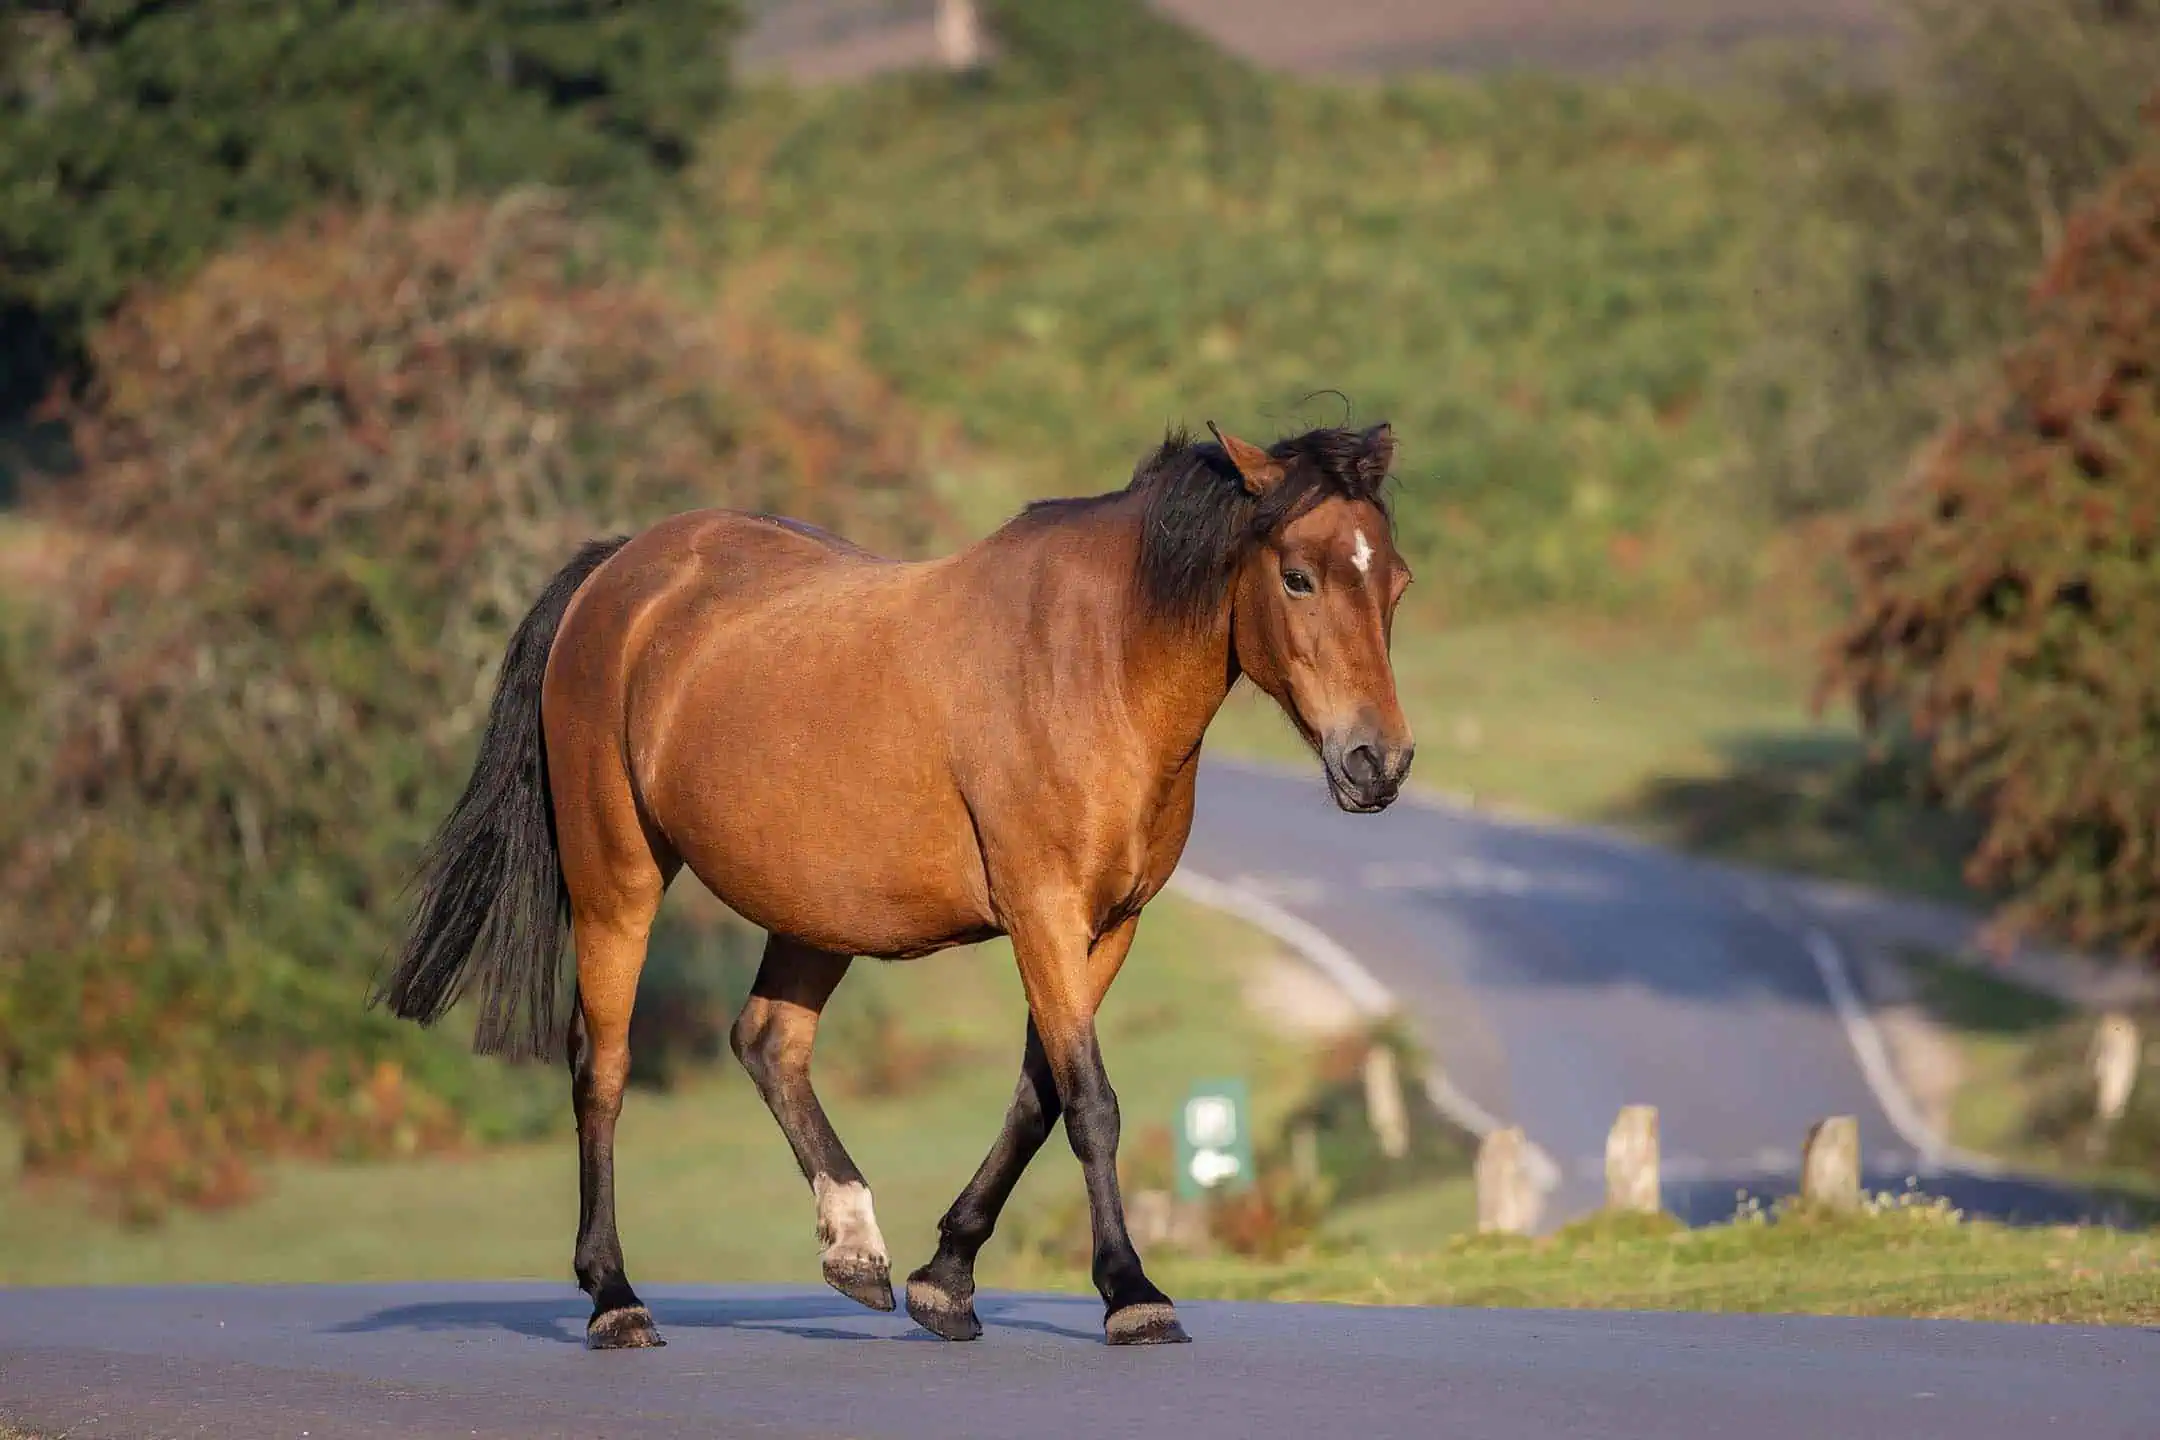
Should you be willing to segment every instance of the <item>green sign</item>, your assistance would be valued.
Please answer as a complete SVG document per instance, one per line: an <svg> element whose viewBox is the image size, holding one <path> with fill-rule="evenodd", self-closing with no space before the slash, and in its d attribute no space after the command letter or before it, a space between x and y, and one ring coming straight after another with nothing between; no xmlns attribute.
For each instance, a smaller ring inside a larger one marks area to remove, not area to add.
<svg viewBox="0 0 2160 1440"><path fill-rule="evenodd" d="M1226 1193L1245 1189L1253 1182L1254 1162L1250 1131L1248 1093L1244 1081L1233 1079L1197 1082L1189 1092L1178 1116L1178 1194L1189 1200L1210 1193Z"/></svg>

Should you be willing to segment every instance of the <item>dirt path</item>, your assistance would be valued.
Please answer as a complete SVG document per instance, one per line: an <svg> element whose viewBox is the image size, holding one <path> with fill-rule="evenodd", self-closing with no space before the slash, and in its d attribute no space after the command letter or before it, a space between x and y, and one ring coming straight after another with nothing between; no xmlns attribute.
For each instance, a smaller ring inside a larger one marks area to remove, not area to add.
<svg viewBox="0 0 2160 1440"><path fill-rule="evenodd" d="M1774 39L1830 39L1866 48L1890 34L1889 0L1156 0L1161 8L1263 67L1294 74L1368 77L1427 69L1484 70L1522 66L1597 74L1657 60L1702 61L1749 42ZM759 19L737 52L746 71L779 74L807 83L842 82L892 68L936 63L931 0L761 0Z"/></svg>

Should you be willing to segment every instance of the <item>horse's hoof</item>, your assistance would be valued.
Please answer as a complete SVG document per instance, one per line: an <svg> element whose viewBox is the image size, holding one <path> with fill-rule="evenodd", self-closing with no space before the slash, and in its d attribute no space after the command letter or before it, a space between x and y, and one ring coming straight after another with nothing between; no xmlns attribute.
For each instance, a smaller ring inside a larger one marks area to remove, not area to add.
<svg viewBox="0 0 2160 1440"><path fill-rule="evenodd" d="M1142 1302L1129 1305L1108 1314L1105 1321L1106 1340L1113 1345L1148 1345L1190 1343L1190 1338L1177 1319L1173 1306L1167 1302Z"/></svg>
<svg viewBox="0 0 2160 1440"><path fill-rule="evenodd" d="M825 1282L842 1295L872 1310L890 1312L896 1308L890 1280L889 1262L882 1257L860 1256L826 1258L822 1265Z"/></svg>
<svg viewBox="0 0 2160 1440"><path fill-rule="evenodd" d="M975 1340L982 1335L982 1327L970 1302L957 1300L939 1285L918 1276L910 1279L907 1288L907 1309L911 1318L925 1329L945 1340L960 1342Z"/></svg>
<svg viewBox="0 0 2160 1440"><path fill-rule="evenodd" d="M588 1322L587 1343L588 1349L601 1350L663 1347L666 1343L660 1334L649 1311L643 1305L615 1309L595 1316Z"/></svg>

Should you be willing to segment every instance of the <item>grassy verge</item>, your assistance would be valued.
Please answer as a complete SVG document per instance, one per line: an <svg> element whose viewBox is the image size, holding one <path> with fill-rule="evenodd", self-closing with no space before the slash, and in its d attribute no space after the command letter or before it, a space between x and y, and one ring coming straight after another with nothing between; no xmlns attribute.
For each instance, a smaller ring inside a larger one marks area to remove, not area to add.
<svg viewBox="0 0 2160 1440"><path fill-rule="evenodd" d="M1173 1295L1204 1298L1542 1308L1763 1312L1930 1317L2001 1321L2144 1325L2160 1322L2160 1237L2080 1229L2023 1230L1959 1220L1935 1207L1893 1206L1876 1215L1840 1220L1765 1216L1691 1231L1654 1218L1635 1225L1590 1221L1542 1240L1470 1236L1421 1253L1391 1255L1381 1264L1368 1254L1321 1255L1274 1265L1181 1260L1157 1267L1157 1278Z"/></svg>
<svg viewBox="0 0 2160 1440"><path fill-rule="evenodd" d="M2109 1134L2094 1131L2094 1100L2089 1051L2097 1017L2076 1012L2054 998L1979 967L1915 951L1905 956L1918 1002L1955 1049L1958 1073L1950 1111L1950 1131L1956 1142L2026 1168L2145 1199L2160 1213L2160 1063L2150 1038L2160 1026L2160 1013L2140 1015L2147 1051L2123 1117Z"/></svg>
<svg viewBox="0 0 2160 1440"><path fill-rule="evenodd" d="M175 1214L157 1229L125 1230L86 1209L72 1188L0 1183L0 1283L261 1282L565 1276L576 1213L575 1143L564 1135L465 1157L376 1165L288 1165L273 1171L266 1195L237 1211ZM890 1017L884 1051L910 1077L896 1094L890 1078L874 1083L854 1046L830 1043L819 1053L819 1088L836 1125L870 1180L897 1265L927 1257L937 1217L972 1172L995 1133L1017 1071L1025 1010L1007 947L996 943L890 968L859 964L827 1013L834 1035L864 1036L880 1010ZM732 1061L672 1093L632 1092L619 1130L618 1181L623 1233L635 1275L655 1280L814 1281L813 1207L778 1129ZM1101 1018L1105 1052L1122 1101L1128 1149L1157 1145L1193 1081L1230 1075L1249 1079L1258 1133L1270 1133L1308 1091L1312 1044L1262 1023L1245 990L1256 967L1276 962L1271 941L1230 920L1170 899L1155 906ZM1062 1142L1045 1148L1013 1198L1007 1229L1020 1235L1082 1194L1076 1162ZM1391 1226L1432 1226L1416 1192L1345 1209L1346 1234L1387 1236ZM1014 1245L986 1254L986 1277ZM1461 1220L1468 1212L1459 1201L1439 1208Z"/></svg>

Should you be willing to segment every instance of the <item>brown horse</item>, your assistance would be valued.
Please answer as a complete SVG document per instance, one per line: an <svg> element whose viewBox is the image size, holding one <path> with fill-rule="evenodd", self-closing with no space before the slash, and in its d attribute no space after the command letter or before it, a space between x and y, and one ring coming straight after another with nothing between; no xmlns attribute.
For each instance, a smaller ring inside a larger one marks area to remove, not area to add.
<svg viewBox="0 0 2160 1440"><path fill-rule="evenodd" d="M893 1308L888 1257L866 1186L813 1094L808 1066L820 1014L855 956L902 959L1009 935L1030 1009L1022 1073L998 1139L940 1224L937 1252L907 1283L909 1315L944 1339L975 1338L974 1263L1011 1191L1061 1114L1090 1198L1094 1274L1112 1344L1184 1340L1170 1300L1147 1279L1124 1222L1115 1166L1120 1116L1096 1041L1093 1017L1129 950L1141 910L1171 877L1189 833L1204 731L1241 675L1273 697L1320 756L1336 803L1366 813L1390 804L1410 767L1413 741L1396 698L1388 648L1394 611L1410 575L1395 551L1383 488L1395 445L1388 426L1314 430L1263 449L1216 431L1213 444L1171 434L1121 492L1037 504L979 542L939 560L899 564L789 519L713 510L677 515L631 537L588 543L546 589L509 643L473 776L424 860L415 925L379 995L397 1015L430 1024L477 984L479 1051L533 1057L566 1043L579 1138L581 1204L574 1273L594 1302L587 1343L598 1349L663 1343L626 1276L614 1209L612 1144L629 1064L628 1032L649 930L666 888L683 865L770 940L731 1039L814 1191L825 1280L865 1306ZM566 920L575 944L575 1007L564 1027L553 1003Z"/></svg>

